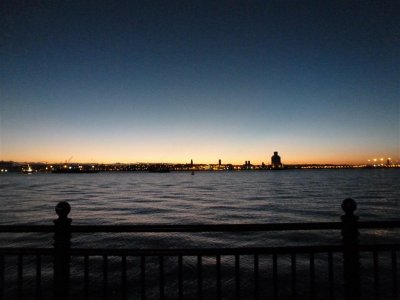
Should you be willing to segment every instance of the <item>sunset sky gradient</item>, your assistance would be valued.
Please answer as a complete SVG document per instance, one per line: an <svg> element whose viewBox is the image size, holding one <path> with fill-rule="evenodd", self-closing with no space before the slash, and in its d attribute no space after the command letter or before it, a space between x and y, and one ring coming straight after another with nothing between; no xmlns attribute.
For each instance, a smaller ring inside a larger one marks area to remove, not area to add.
<svg viewBox="0 0 400 300"><path fill-rule="evenodd" d="M399 120L400 72L400 2L370 1L272 1L220 2L213 4L202 1L132 1L94 5L84 1L44 1L39 4L7 0L1 2L0 17L0 160L62 162L72 156L75 162L179 162L214 163L221 159L223 163L241 163L248 159L253 163L269 162L273 151L279 151L284 163L364 163L372 157L391 157L398 161L400 156Z"/></svg>

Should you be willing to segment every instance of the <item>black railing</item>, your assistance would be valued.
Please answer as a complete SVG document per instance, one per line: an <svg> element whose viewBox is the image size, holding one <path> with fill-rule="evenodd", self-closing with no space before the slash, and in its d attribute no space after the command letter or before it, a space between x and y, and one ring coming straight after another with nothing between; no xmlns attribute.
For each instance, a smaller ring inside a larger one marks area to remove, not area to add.
<svg viewBox="0 0 400 300"><path fill-rule="evenodd" d="M370 297L375 299L398 298L398 266L397 253L400 249L400 244L381 244L359 245L359 229L400 228L400 221L370 222L359 222L354 212L357 206L354 200L346 198L341 205L345 213L339 222L258 224L190 225L72 225L69 217L70 207L67 202L61 202L55 207L58 217L53 226L0 226L0 233L54 233L54 248L28 248L0 247L0 299L16 298L20 299L31 298L42 299L50 297L48 289L53 289L51 297L58 299L99 299L129 299L183 299L188 297L202 299L284 299L288 298L361 299ZM190 233L232 232L304 231L312 230L341 230L342 240L334 245L269 247L159 248L144 249L137 248L76 248L71 246L71 234L78 233ZM24 259L30 261L28 271ZM28 280L24 280L25 273L29 275Z"/></svg>

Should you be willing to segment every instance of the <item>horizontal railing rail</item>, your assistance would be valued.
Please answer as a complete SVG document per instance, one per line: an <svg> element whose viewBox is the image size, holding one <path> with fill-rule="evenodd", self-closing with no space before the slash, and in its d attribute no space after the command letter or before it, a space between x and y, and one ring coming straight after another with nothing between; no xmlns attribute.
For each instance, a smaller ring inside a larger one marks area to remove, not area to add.
<svg viewBox="0 0 400 300"><path fill-rule="evenodd" d="M70 225L70 232L75 233L142 233L181 232L232 232L285 231L318 230L337 230L343 228L343 222L313 222L311 223L277 223L255 224L214 224L200 225L196 224L178 225L92 225ZM53 233L55 226L47 225L0 225L0 232L17 233ZM356 223L359 229L379 229L400 228L400 221L361 221Z"/></svg>
<svg viewBox="0 0 400 300"><path fill-rule="evenodd" d="M72 248L69 252L70 255L88 255L92 256L99 255L120 256L124 255L135 256L168 256L185 255L189 256L196 255L243 255L266 254L279 253L279 254L302 253L316 253L339 252L343 252L343 245L318 245L316 246L277 246L269 247L223 248L173 248L169 249L147 248L140 249L120 248ZM16 255L20 254L25 255L34 255L38 254L49 255L54 255L54 249L50 248L20 248L0 247L0 255ZM400 250L400 244L369 244L367 245L359 245L359 251L396 251Z"/></svg>
<svg viewBox="0 0 400 300"><path fill-rule="evenodd" d="M278 254L297 253L315 253L338 252L343 251L343 246L339 245L323 245L321 246L308 246L268 247L257 247L235 248L202 248L198 249L192 248L183 248L161 249L154 248L142 249L133 249L121 248L117 249L113 248L74 248L69 251L69 255L82 256L82 255L97 256L105 255L112 256L120 256L124 255L135 256L170 256L183 255L187 256L200 255L244 255L265 254L280 253ZM27 254L25 255L46 254L54 254L54 250L50 248L0 248L0 254L10 255Z"/></svg>

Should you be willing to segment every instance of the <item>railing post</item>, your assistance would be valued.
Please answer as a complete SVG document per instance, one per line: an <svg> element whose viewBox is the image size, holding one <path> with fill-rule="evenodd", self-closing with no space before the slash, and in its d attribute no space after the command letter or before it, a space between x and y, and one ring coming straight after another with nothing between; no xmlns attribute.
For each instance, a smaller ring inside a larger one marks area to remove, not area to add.
<svg viewBox="0 0 400 300"><path fill-rule="evenodd" d="M63 300L69 298L69 290L70 268L70 247L71 243L70 241L71 233L70 229L72 220L67 217L71 209L70 205L66 202L59 202L55 208L55 210L58 216L58 219L54 220L55 227L54 242L54 290L54 298L58 300L60 299Z"/></svg>
<svg viewBox="0 0 400 300"><path fill-rule="evenodd" d="M345 300L355 300L360 299L360 273L359 250L359 243L358 236L359 238L358 223L358 216L354 215L354 211L358 208L356 203L353 199L347 198L342 203L342 208L346 215L341 216L342 224L342 239L344 248L343 253L344 275L344 284Z"/></svg>

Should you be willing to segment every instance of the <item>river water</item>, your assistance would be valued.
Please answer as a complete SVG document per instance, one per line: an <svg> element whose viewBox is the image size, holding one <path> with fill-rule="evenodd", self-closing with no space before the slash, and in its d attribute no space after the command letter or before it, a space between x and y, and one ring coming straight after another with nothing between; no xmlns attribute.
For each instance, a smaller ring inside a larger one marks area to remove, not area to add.
<svg viewBox="0 0 400 300"><path fill-rule="evenodd" d="M298 170L276 171L198 172L194 176L187 172L155 173L40 174L1 174L0 179L0 225L27 224L51 224L56 217L54 207L60 201L68 201L72 208L70 215L74 224L174 224L259 223L338 221L343 213L340 206L343 199L350 197L357 201L360 220L398 220L400 215L400 169L353 169L349 170ZM90 234L74 235L72 241L74 247L151 248L163 247L175 248L262 246L340 243L341 239L340 232L316 232L303 232L250 233L242 234L229 233L195 234ZM52 234L1 234L2 246L19 246L52 247ZM399 235L395 230L371 230L361 234L361 241L369 243L399 241ZM186 258L184 264L188 277L196 273L196 259ZM252 258L242 257L241 270L243 276L252 272ZM223 282L223 290L228 291L224 298L229 299L235 282L229 275ZM271 260L266 258L264 262L260 261L260 270L264 268L265 280L270 280ZM215 269L215 258L203 258L204 272ZM234 268L234 259L226 256L222 261L224 268ZM280 268L290 268L290 257L280 261ZM176 283L170 283L171 299L176 299ZM169 274L173 277L176 272L176 259L172 262ZM158 289L147 294L149 299L159 298ZM119 258L115 258L114 264L110 258L109 264L119 271ZM82 274L79 261L74 263L74 273ZM101 286L101 278L93 274L94 286ZM326 259L316 257L316 266L326 264ZM101 270L101 261L93 261L93 268ZM132 257L131 264L136 266L136 271L141 261ZM250 289L253 283L249 280L242 287ZM185 284L196 286L194 277ZM132 273L127 277L134 279L140 273ZM110 275L110 280L120 277L118 271L115 276ZM340 254L335 265L340 267ZM157 268L157 260L149 265ZM303 268L307 278L308 267ZM77 286L82 279L75 279ZM299 257L299 273L302 262ZM95 288L93 298L97 297ZM133 287L132 296L136 293ZM307 266L307 258L303 262ZM372 285L368 281L365 286Z"/></svg>
<svg viewBox="0 0 400 300"><path fill-rule="evenodd" d="M52 224L52 220L56 218L54 207L60 201L68 201L72 208L70 215L74 224L195 224L240 223L310 222L325 221L338 221L343 213L340 206L343 199L350 197L357 201L360 220L396 220L400 215L400 169L352 169L350 170L293 170L272 172L267 171L215 172L197 172L194 176L187 172L155 173L121 173L71 174L6 174L0 176L0 224Z"/></svg>

